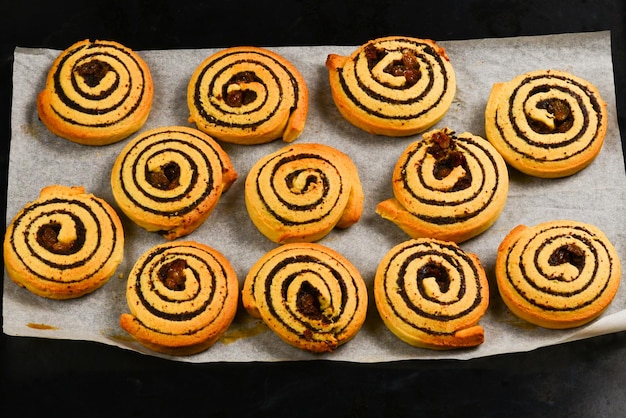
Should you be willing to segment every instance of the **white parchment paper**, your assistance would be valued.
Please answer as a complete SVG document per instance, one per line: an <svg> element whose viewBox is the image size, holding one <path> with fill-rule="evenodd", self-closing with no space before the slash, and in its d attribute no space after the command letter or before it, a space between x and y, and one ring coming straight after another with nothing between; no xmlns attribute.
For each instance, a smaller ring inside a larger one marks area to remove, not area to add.
<svg viewBox="0 0 626 418"><path fill-rule="evenodd" d="M35 296L11 282L5 274L3 301L3 330L7 335L94 341L161 357L192 362L232 362L324 359L357 362L379 362L409 359L471 358L528 350L626 329L626 287L623 283L615 299L601 318L580 329L561 331L540 329L510 315L499 297L492 272L498 245L511 228L521 223L532 225L553 219L569 219L592 223L604 231L626 263L626 176L617 119L609 32L441 42L446 49L457 74L457 95L447 115L436 126L484 136L484 109L492 84L535 69L559 69L573 73L595 84L608 104L609 126L603 150L590 167L572 177L555 180L541 180L512 171L508 203L494 227L460 247L478 254L489 276L491 288L490 308L481 322L485 329L486 342L474 349L440 352L416 348L403 343L387 330L376 312L371 288L377 264L386 252L409 237L374 212L377 203L392 196L390 184L393 165L408 144L422 137L395 138L377 137L356 129L341 117L331 99L325 62L328 53L350 54L356 46L272 47L300 69L311 91L307 126L297 142L319 142L332 145L349 154L358 167L365 192L364 215L358 224L344 231L334 231L320 242L344 254L358 268L369 286L370 307L365 325L352 341L329 354L315 355L288 346L259 321L250 318L242 307L225 336L207 351L190 357L170 357L150 352L131 339L118 325L119 314L127 311L125 296L126 277L136 259L152 246L165 241L161 236L143 231L122 216L126 237L125 258L116 275L101 289L79 300L53 301ZM111 203L117 209L110 190L110 169L125 142L97 148L75 144L52 135L37 118L36 95L43 87L47 71L60 50L16 48L14 62L12 120L7 212L7 224L26 203L35 199L43 187L50 184L80 185ZM252 264L275 245L262 236L251 223L245 210L243 188L245 175L257 159L286 145L279 141L257 146L224 145L240 177L223 197L206 223L186 238L203 242L221 251L232 262L241 283ZM186 89L191 73L215 49L139 51L150 66L155 86L155 98L149 119L143 129L169 125L190 125L187 121Z"/></svg>

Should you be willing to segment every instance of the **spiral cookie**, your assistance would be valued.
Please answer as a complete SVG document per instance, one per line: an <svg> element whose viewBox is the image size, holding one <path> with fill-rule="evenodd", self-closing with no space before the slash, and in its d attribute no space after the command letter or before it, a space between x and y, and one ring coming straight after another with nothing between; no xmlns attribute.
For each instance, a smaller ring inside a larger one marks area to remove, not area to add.
<svg viewBox="0 0 626 418"><path fill-rule="evenodd" d="M509 182L506 163L488 141L469 133L457 135L448 128L427 132L422 140L410 144L401 155L395 166L392 183L394 198L383 201L377 207L377 213L396 224L412 238L429 237L458 243L469 239L487 230L498 218L506 202Z"/></svg>
<svg viewBox="0 0 626 418"><path fill-rule="evenodd" d="M494 84L485 111L485 126L487 139L493 144L511 166L529 175L546 178L555 178L571 175L583 169L593 161L601 149L607 129L607 107L595 86L584 80L566 72L553 70L540 70L521 75L508 82Z"/></svg>
<svg viewBox="0 0 626 418"><path fill-rule="evenodd" d="M435 349L450 349L476 346L484 342L484 330L478 323L486 311L489 301L489 289L485 272L477 256L463 251L455 243L429 239L408 240L392 248L381 261L377 269L374 284L375 303L384 323L401 340L413 346Z"/></svg>
<svg viewBox="0 0 626 418"><path fill-rule="evenodd" d="M42 189L39 198L27 204L13 219L6 230L4 241L4 262L9 277L17 284L40 296L52 299L63 299L78 298L103 286L115 272L123 258L124 244L124 234L120 220L115 211L103 200L91 194L86 194L83 187L71 187L52 185Z"/></svg>
<svg viewBox="0 0 626 418"><path fill-rule="evenodd" d="M294 347L313 352L329 352L353 338L360 329L366 317L368 298L366 286L358 270L342 255L331 249L315 243L294 243L283 245L267 253L253 265L246 277L242 293L242 301L245 308L253 317L260 318L283 340Z"/></svg>
<svg viewBox="0 0 626 418"><path fill-rule="evenodd" d="M189 122L194 122L199 129L222 141L240 144L254 144L265 143L280 138L287 142L295 140L304 129L308 108L308 90L304 79L297 69L283 57L271 51L256 47L234 47L217 52L202 62L194 72L188 85L187 97L190 114Z"/></svg>
<svg viewBox="0 0 626 418"><path fill-rule="evenodd" d="M363 206L363 192L356 167L348 156L334 148L320 144L294 144L268 155L261 159L252 167L247 176L245 186L245 199L247 210L251 219L261 233L274 242L279 243L316 241L327 235L334 227L347 228L357 222L361 217Z"/></svg>
<svg viewBox="0 0 626 418"><path fill-rule="evenodd" d="M71 141L87 145L105 145L122 140L142 127L147 119L151 108L153 96L153 84L149 68L140 56L130 49L116 42L84 40L73 45L61 53L54 62L48 74L44 90L38 95L37 106L39 117L52 133Z"/></svg>
<svg viewBox="0 0 626 418"><path fill-rule="evenodd" d="M609 239L595 226L575 221L559 220L528 227L521 225L513 229L500 244L496 261L496 277L499 290L503 300L512 313L529 322L546 328L563 329L584 325L600 315L611 302L617 291L621 278L621 267L618 254Z"/></svg>
<svg viewBox="0 0 626 418"><path fill-rule="evenodd" d="M120 316L120 326L140 343L153 351L175 355L190 355L206 350L220 338L230 325L236 313L239 296L239 286L236 274L228 260L219 252L203 244L192 241L178 241L157 245L146 252L137 260L128 277L126 296L130 314L125 313Z"/></svg>
<svg viewBox="0 0 626 418"><path fill-rule="evenodd" d="M348 57L330 53L326 61L332 95L336 105L343 117L356 126L370 133L391 136L408 136L424 131L442 118L451 106L456 90L456 82L454 70L444 49L431 40L393 36L372 40L358 48Z"/></svg>
<svg viewBox="0 0 626 418"><path fill-rule="evenodd" d="M228 156L218 143L202 132L192 128L172 126L153 129L143 132L126 145L117 158L112 169L111 182L114 198L123 212L138 225L149 231L157 231L170 240L189 234L204 222L217 204L220 197L236 179L237 175Z"/></svg>

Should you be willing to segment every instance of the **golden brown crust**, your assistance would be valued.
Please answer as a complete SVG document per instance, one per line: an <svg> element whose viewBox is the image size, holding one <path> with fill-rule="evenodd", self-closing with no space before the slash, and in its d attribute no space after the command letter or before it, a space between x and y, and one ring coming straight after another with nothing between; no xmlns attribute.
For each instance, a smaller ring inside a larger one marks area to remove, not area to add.
<svg viewBox="0 0 626 418"><path fill-rule="evenodd" d="M142 127L149 116L153 97L153 84L150 71L144 60L132 50L116 42L99 40L95 41L85 40L76 43L62 52L54 62L48 74L45 87L38 96L37 102L38 116L52 133L74 142L86 145L107 145L124 139Z"/></svg>
<svg viewBox="0 0 626 418"><path fill-rule="evenodd" d="M529 322L546 328L563 329L581 326L598 317L608 306L616 294L621 278L621 267L618 254L608 238L595 226L575 221L561 220L542 223L533 227L520 225L511 230L500 244L496 261L496 277L500 295L513 314Z"/></svg>
<svg viewBox="0 0 626 418"><path fill-rule="evenodd" d="M203 244L192 241L177 241L157 245L146 252L138 259L129 275L126 295L130 314L126 313L120 316L120 326L143 345L154 351L174 355L190 355L206 350L217 341L229 327L236 313L239 297L239 286L235 271L225 257L217 251Z"/></svg>
<svg viewBox="0 0 626 418"><path fill-rule="evenodd" d="M330 248L314 243L294 243L281 246L265 254L252 267L246 277L242 291L242 301L245 308L253 317L260 318L285 342L295 347L316 353L329 352L352 339L359 331L366 317L368 298L366 286L358 270L343 256Z"/></svg>
<svg viewBox="0 0 626 418"><path fill-rule="evenodd" d="M69 187L57 185L51 185L42 189L39 198L29 203L13 218L6 231L4 241L4 261L9 277L17 284L40 296L52 299L67 299L80 297L94 291L104 285L115 272L123 258L124 244L124 234L119 217L110 205L102 199L86 192L82 186Z"/></svg>
<svg viewBox="0 0 626 418"><path fill-rule="evenodd" d="M190 113L189 121L196 124L197 128L221 141L246 145L266 143L281 138L286 142L293 142L304 129L308 110L308 90L305 80L295 66L281 55L263 48L248 46L241 46L224 49L206 58L195 70L188 85L187 100Z"/></svg>
<svg viewBox="0 0 626 418"><path fill-rule="evenodd" d="M456 90L456 80L453 68L444 49L431 40L397 36L391 36L372 40L362 45L348 57L332 54L328 55L326 62L332 96L339 111L345 119L357 127L373 134L392 136L407 136L422 132L436 123L445 115L452 103Z"/></svg>
<svg viewBox="0 0 626 418"><path fill-rule="evenodd" d="M418 239L404 242L391 249L381 261L377 269L374 284L374 295L377 308L384 323L399 339L413 346L432 349L443 350L478 346L484 342L484 330L478 323L484 314L489 304L489 288L487 278L481 263L476 255L464 252L455 243L429 239Z"/></svg>
<svg viewBox="0 0 626 418"><path fill-rule="evenodd" d="M334 227L347 228L359 221L362 214L364 196L357 169L348 155L332 147L321 144L294 144L285 147L260 159L250 170L246 178L245 191L246 208L252 221L262 234L275 243L304 242L314 242L329 234Z"/></svg>
<svg viewBox="0 0 626 418"><path fill-rule="evenodd" d="M217 204L223 192L227 190L236 179L237 175L229 157L217 142L202 132L192 128L176 126L168 126L148 130L138 135L124 147L115 161L111 175L111 184L114 197L122 211L134 222L148 231L157 231L170 240L187 235L199 227L209 216Z"/></svg>
<svg viewBox="0 0 626 418"><path fill-rule="evenodd" d="M607 129L607 106L596 87L585 80L563 71L551 70L537 70L516 77L508 82L500 82L493 85L485 111L485 128L487 138L511 166L529 175L546 178L555 178L569 176L587 167L595 158L601 149Z"/></svg>
<svg viewBox="0 0 626 418"><path fill-rule="evenodd" d="M502 158L488 141L467 132L457 135L448 128L434 130L424 134L424 139L410 144L404 151L398 160L394 169L392 183L394 197L378 204L376 211L382 217L396 224L412 238L434 238L446 241L463 242L487 230L498 218L507 200L509 180L506 164ZM438 143L446 138L451 139L444 148Z"/></svg>

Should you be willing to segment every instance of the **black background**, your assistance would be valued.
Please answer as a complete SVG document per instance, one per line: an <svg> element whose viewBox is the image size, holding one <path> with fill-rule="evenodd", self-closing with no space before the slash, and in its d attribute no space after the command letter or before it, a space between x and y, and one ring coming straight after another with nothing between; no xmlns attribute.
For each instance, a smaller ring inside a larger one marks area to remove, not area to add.
<svg viewBox="0 0 626 418"><path fill-rule="evenodd" d="M529 352L463 361L408 361L378 364L360 364L326 361L237 364L189 364L163 360L99 344L0 336L1 416L158 416L287 416L377 417L460 416L511 417L534 416L573 417L626 416L626 333L618 333ZM328 45L358 45L379 36L395 34L443 40L610 30L611 34L620 130L626 133L626 59L625 6L623 0L585 1L433 0L426 5L418 1L291 1L257 2L231 0L186 2L181 0L94 1L0 0L0 151L2 199L6 199L7 168L11 128L10 124L12 57L15 46L64 49L81 38L113 39L137 50L249 45L268 46ZM0 203L4 220L6 200Z"/></svg>

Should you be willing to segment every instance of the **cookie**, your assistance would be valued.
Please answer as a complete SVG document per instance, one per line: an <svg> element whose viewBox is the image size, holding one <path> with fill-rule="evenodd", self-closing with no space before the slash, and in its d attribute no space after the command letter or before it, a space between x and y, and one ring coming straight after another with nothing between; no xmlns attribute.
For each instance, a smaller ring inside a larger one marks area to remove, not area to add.
<svg viewBox="0 0 626 418"><path fill-rule="evenodd" d="M609 306L617 291L621 278L620 259L613 245L602 231L590 224L568 220L559 220L542 223L532 227L520 225L511 230L499 246L495 270L500 295L513 314L533 324L546 328L563 329L581 326L598 317Z"/></svg>
<svg viewBox="0 0 626 418"><path fill-rule="evenodd" d="M292 144L262 158L255 163L248 173L245 184L245 200L248 213L254 224L262 234L272 241L281 244L292 242L313 242L319 240L331 232L335 227L345 229L358 222L362 214L363 206L363 192L357 169L348 155L330 146L321 144Z"/></svg>
<svg viewBox="0 0 626 418"><path fill-rule="evenodd" d="M520 75L509 81L494 84L485 111L485 123L486 137L510 165L520 171L529 175L545 178L557 178L572 175L587 167L595 158L601 150L607 130L607 106L596 87L588 81L567 72L554 70L539 70Z"/></svg>
<svg viewBox="0 0 626 418"><path fill-rule="evenodd" d="M256 47L232 47L220 51L206 58L195 70L188 85L187 100L190 114L189 121L195 124L200 130L221 141L247 145L265 143L281 138L286 142L293 142L304 129L308 108L308 90L305 80L295 66L281 55L267 49Z"/></svg>
<svg viewBox="0 0 626 418"><path fill-rule="evenodd" d="M445 49L431 40L399 36L391 36L372 40L360 46L349 56L329 54L326 61L332 97L341 115L355 126L370 133L388 136L408 136L424 131L439 121L450 108L456 92L456 80L455 73Z"/></svg>
<svg viewBox="0 0 626 418"><path fill-rule="evenodd" d="M365 320L368 301L368 296L366 286L358 270L343 256L330 248L314 243L292 243L278 247L262 256L250 269L245 279L242 294L243 307L254 317L262 319L283 341L299 349L317 353L331 352L349 341L357 334Z"/></svg>
<svg viewBox="0 0 626 418"><path fill-rule="evenodd" d="M51 132L63 138L80 144L97 146L110 144L122 140L141 128L147 120L151 109L154 92L152 77L147 64L138 54L129 48L116 42L99 40L84 40L74 44L62 52L53 63L47 77L45 86L36 99L39 118Z"/></svg>
<svg viewBox="0 0 626 418"><path fill-rule="evenodd" d="M128 306L131 313L123 313L120 317L120 326L141 344L153 351L173 355L191 355L207 350L221 337L231 324L236 312L239 299L239 286L235 271L223 254L204 244L192 241L175 241L158 245L145 252L136 262L128 276L126 295Z"/></svg>
<svg viewBox="0 0 626 418"><path fill-rule="evenodd" d="M472 347L482 344L485 338L483 327L478 322L484 315L489 305L489 288L486 274L478 257L474 254L465 252L455 243L423 238L401 243L392 248L379 263L374 280L374 296L377 309L385 325L402 341L417 347L441 350Z"/></svg>
<svg viewBox="0 0 626 418"><path fill-rule="evenodd" d="M393 197L379 203L375 211L385 219L394 223L412 238L433 238L460 243L481 234L494 224L507 202L509 179L506 163L491 144L487 140L467 132L458 135L448 128L427 132L422 140L411 143L402 153L395 166L392 178Z"/></svg>
<svg viewBox="0 0 626 418"><path fill-rule="evenodd" d="M227 154L217 142L202 132L192 128L177 126L166 126L145 131L133 138L122 150L116 159L111 172L111 184L113 195L122 212L138 225L148 231L161 233L166 239L172 240L189 234L199 227L209 216L219 201L221 196L237 178L237 174Z"/></svg>
<svg viewBox="0 0 626 418"><path fill-rule="evenodd" d="M82 186L71 187L58 185L51 185L42 189L39 198L25 205L9 224L5 233L4 244L4 262L8 275L14 282L35 294L49 299L65 299L78 298L94 291L104 285L115 272L124 257L124 231L120 220L114 209L104 200L86 192Z"/></svg>

